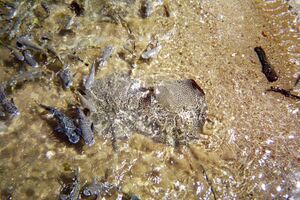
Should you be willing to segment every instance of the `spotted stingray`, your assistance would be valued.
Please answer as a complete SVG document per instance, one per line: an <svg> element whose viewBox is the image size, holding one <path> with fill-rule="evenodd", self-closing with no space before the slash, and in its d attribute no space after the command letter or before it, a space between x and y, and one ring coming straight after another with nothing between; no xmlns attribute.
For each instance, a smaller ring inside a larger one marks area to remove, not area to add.
<svg viewBox="0 0 300 200"><path fill-rule="evenodd" d="M121 139L128 139L134 133L141 134L153 139L154 141L163 143L173 146L181 144L187 144L198 139L206 119L207 107L203 90L199 87L195 81L190 79L180 80L163 81L159 82L154 85L146 87L142 85L141 81L133 78L127 74L120 74L116 73L95 81L88 98L92 100L96 108L92 115L93 120L96 132L114 140Z"/></svg>

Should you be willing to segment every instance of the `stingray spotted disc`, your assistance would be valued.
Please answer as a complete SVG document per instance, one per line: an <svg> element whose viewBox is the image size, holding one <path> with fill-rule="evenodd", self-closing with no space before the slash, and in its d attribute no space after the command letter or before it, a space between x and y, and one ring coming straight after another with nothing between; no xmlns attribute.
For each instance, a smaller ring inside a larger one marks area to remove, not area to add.
<svg viewBox="0 0 300 200"><path fill-rule="evenodd" d="M111 137L114 139L128 139L132 134L136 133L144 135L158 142L173 146L180 144L187 144L198 139L206 119L207 113L207 105L203 91L194 80L189 79L181 80L161 81L154 85L148 86L143 86L140 80L135 79L126 74L113 74L106 77L96 80L89 95L96 107L96 111L92 113L92 118L95 126L96 132L107 137Z"/></svg>

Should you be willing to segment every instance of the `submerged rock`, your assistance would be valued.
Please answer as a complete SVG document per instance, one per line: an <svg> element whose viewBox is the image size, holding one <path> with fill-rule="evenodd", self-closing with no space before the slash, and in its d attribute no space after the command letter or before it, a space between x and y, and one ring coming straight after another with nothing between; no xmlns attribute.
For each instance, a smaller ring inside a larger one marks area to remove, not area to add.
<svg viewBox="0 0 300 200"><path fill-rule="evenodd" d="M205 100L204 93L194 80L182 80L162 81L154 85L143 87L141 81L130 77L131 76L126 74L112 74L112 75L96 80L89 95L96 107L96 112L92 113L92 118L97 132L102 135L105 135L114 139L127 139L134 133L142 134L153 139L155 141L174 146L180 144L187 144L198 139L206 119L207 105Z"/></svg>

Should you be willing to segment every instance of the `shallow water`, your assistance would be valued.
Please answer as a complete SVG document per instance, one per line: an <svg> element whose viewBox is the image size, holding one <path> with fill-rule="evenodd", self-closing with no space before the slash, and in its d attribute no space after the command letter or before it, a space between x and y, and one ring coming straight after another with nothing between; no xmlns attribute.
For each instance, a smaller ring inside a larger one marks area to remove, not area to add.
<svg viewBox="0 0 300 200"><path fill-rule="evenodd" d="M14 199L53 199L58 197L61 187L58 178L70 168L80 167L80 174L82 182L91 182L94 177L105 178L110 182L118 185L126 192L135 194L142 199L292 199L300 198L299 134L300 102L276 93L264 92L271 86L278 86L288 89L292 87L299 71L299 19L297 23L297 9L290 10L286 1L270 1L231 0L225 1L188 1L184 0L154 1L154 11L149 18L143 19L139 16L140 1L114 1L119 14L126 8L129 12L124 18L127 23L115 23L101 15L101 6L109 1L89 0L84 4L85 14L74 19L70 26L72 31L64 36L57 34L74 14L64 3L50 4L50 16L42 20L45 14L37 1L34 14L30 14L25 18L18 35L26 34L27 27L37 41L45 34L51 39L49 43L69 66L74 75L74 84L71 90L64 90L55 74L51 80L44 79L26 83L14 90L11 95L21 112L20 116L7 124L9 128L0 131L0 178L1 198L6 199L10 196ZM74 92L81 83L82 76L88 74L89 65L100 55L102 48L111 43L116 49L106 65L97 75L97 79L115 72L131 70L132 76L146 83L150 83L162 80L190 78L195 80L204 91L208 106L208 119L197 143L176 148L155 142L139 134L135 134L128 140L117 141L118 151L113 150L111 141L97 134L95 143L92 147L84 146L73 146L60 139L47 122L45 112L36 105L35 101L54 106L64 110L79 102ZM5 47L0 46L0 82L8 80L22 68ZM259 61L253 49L257 46L262 46L279 76L279 80L270 84L262 73ZM152 40L158 40L162 47L157 57L149 62L142 62L138 58ZM59 63L52 57L47 60L40 58L40 68L50 76L52 72L56 73L60 67ZM5 44L14 44L16 40L8 41L2 33L1 42ZM167 17L165 7L169 8L171 16ZM1 26L9 23L5 20L1 20ZM299 87L294 88L296 93L300 94ZM40 13L42 17L37 20L35 16ZM104 199L116 199L115 195ZM27 71L32 69L26 65Z"/></svg>

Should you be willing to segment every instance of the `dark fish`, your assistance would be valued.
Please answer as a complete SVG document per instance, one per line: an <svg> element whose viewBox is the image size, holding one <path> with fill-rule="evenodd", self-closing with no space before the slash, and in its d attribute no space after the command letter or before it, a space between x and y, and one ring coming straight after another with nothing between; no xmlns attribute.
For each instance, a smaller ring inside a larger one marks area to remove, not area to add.
<svg viewBox="0 0 300 200"><path fill-rule="evenodd" d="M44 51L43 47L42 47L31 39L29 36L20 36L22 37L18 37L16 43L17 43L17 47L21 49L30 49L36 51L44 52Z"/></svg>
<svg viewBox="0 0 300 200"><path fill-rule="evenodd" d="M24 50L23 52L24 58L26 63L32 67L36 68L40 66L38 64L37 62L34 58L30 51L28 50Z"/></svg>
<svg viewBox="0 0 300 200"><path fill-rule="evenodd" d="M16 58L20 61L24 61L24 57L22 53L23 52L21 52L17 49L11 46L7 46L9 45L5 46L10 50L15 57Z"/></svg>
<svg viewBox="0 0 300 200"><path fill-rule="evenodd" d="M13 24L12 28L9 33L9 40L13 39L19 31L20 28L25 18L32 13L32 11L34 8L34 1L19 1L19 3L17 3L11 17L16 18L15 22Z"/></svg>
<svg viewBox="0 0 300 200"><path fill-rule="evenodd" d="M263 47L255 47L254 49L257 54L262 66L262 71L265 75L267 79L269 82L273 82L278 80L278 76L275 71L272 67L266 56L265 51L261 48Z"/></svg>
<svg viewBox="0 0 300 200"><path fill-rule="evenodd" d="M81 106L84 108L88 109L90 112L95 113L97 110L95 105L93 101L89 100L86 96L86 95L84 96L78 92L77 93L80 100Z"/></svg>
<svg viewBox="0 0 300 200"><path fill-rule="evenodd" d="M78 133L79 132L72 119L67 116L62 112L55 108L41 104L37 104L52 114L58 123L58 127L56 128L55 129L56 132L65 134L68 138L69 142L73 143L74 144L79 142L80 138L80 137Z"/></svg>
<svg viewBox="0 0 300 200"><path fill-rule="evenodd" d="M10 8L10 10L11 10L7 16L7 18L8 20L12 20L17 14L17 9L13 8Z"/></svg>
<svg viewBox="0 0 300 200"><path fill-rule="evenodd" d="M95 75L95 71L94 62L91 66L90 72L86 79L84 83L84 87L86 90L90 90L93 84Z"/></svg>
<svg viewBox="0 0 300 200"><path fill-rule="evenodd" d="M82 194L86 197L92 196L96 196L98 197L100 195L106 196L105 195L109 194L110 190L117 190L119 189L115 186L109 183L105 182L104 183L94 180L92 183L84 188Z"/></svg>
<svg viewBox="0 0 300 200"><path fill-rule="evenodd" d="M15 117L19 115L20 113L18 109L14 103L13 100L8 98L5 92L4 87L3 85L0 85L0 103L3 109L4 109L4 113L8 113L11 117Z"/></svg>
<svg viewBox="0 0 300 200"><path fill-rule="evenodd" d="M76 172L75 170L75 175L73 179L73 181L69 187L68 185L69 193L67 194L60 194L59 199L60 200L79 200L80 198L80 184L79 169L77 168Z"/></svg>
<svg viewBox="0 0 300 200"><path fill-rule="evenodd" d="M92 124L87 118L83 112L78 106L76 109L78 120L79 128L81 132L81 136L82 136L85 142L88 146L92 146L95 142L94 138L94 134L92 128Z"/></svg>
<svg viewBox="0 0 300 200"><path fill-rule="evenodd" d="M80 16L84 14L84 10L83 6L78 4L76 1L72 1L70 5L70 9L74 12L75 12L76 16Z"/></svg>
<svg viewBox="0 0 300 200"><path fill-rule="evenodd" d="M142 4L140 12L141 12L141 16L142 18L146 18L150 16L152 14L153 10L153 5L151 1L152 0L144 0L142 3Z"/></svg>
<svg viewBox="0 0 300 200"><path fill-rule="evenodd" d="M107 61L109 57L113 54L113 46L111 45L109 45L105 47L101 54L99 60L98 58L99 62L98 69L99 69L107 64Z"/></svg>
<svg viewBox="0 0 300 200"><path fill-rule="evenodd" d="M10 32L9 37L10 40L14 38L19 31L20 28L22 24L24 19L27 17L28 13L26 12L25 14L18 17L17 18Z"/></svg>
<svg viewBox="0 0 300 200"><path fill-rule="evenodd" d="M102 53L102 55L100 59L106 60L112 55L113 51L113 46L111 45L109 45L105 47Z"/></svg>
<svg viewBox="0 0 300 200"><path fill-rule="evenodd" d="M58 74L60 78L63 85L64 89L67 89L71 87L73 83L73 77L71 73L71 72L68 67L65 67L65 68L61 70Z"/></svg>
<svg viewBox="0 0 300 200"><path fill-rule="evenodd" d="M6 2L5 1L4 6L10 10L11 10L9 14L7 15L7 19L10 20L14 18L17 14L19 10L20 5L21 3L16 4L8 2Z"/></svg>
<svg viewBox="0 0 300 200"><path fill-rule="evenodd" d="M271 85L270 89L267 89L267 91L270 91L282 94L283 95L286 97L290 97L296 99L300 99L300 96L298 96L294 94L291 93L291 91L277 87L272 87Z"/></svg>
<svg viewBox="0 0 300 200"><path fill-rule="evenodd" d="M46 76L45 72L32 70L30 71L21 73L16 75L9 80L7 81L2 83L5 88L12 88L25 82L29 81L33 81L37 79L39 79Z"/></svg>

